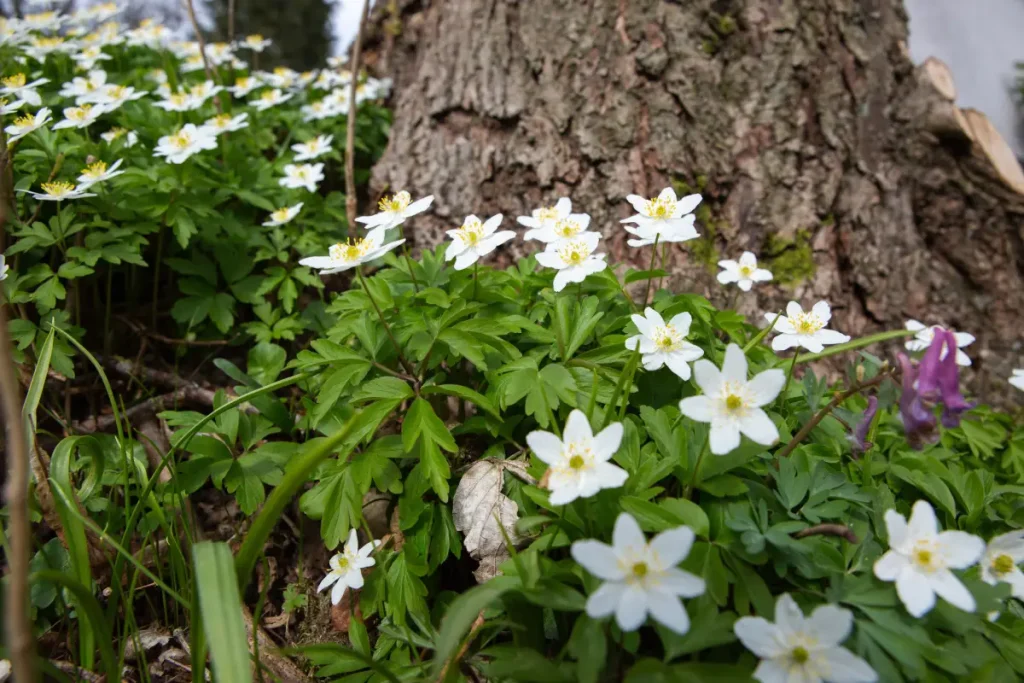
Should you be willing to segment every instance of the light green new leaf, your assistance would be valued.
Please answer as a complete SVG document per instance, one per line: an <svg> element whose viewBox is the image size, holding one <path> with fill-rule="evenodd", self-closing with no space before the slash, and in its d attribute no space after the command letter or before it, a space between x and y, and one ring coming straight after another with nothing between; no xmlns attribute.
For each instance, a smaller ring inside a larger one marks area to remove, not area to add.
<svg viewBox="0 0 1024 683"><path fill-rule="evenodd" d="M232 554L229 547L223 543L203 542L195 545L193 551L200 610L211 656L214 674L218 683L252 683L252 676L248 644L242 616L242 608Z"/></svg>

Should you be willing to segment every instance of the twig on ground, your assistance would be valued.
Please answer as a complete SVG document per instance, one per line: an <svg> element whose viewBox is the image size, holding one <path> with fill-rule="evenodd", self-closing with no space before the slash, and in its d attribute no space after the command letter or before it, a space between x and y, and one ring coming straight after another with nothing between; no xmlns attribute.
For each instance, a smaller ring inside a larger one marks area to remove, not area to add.
<svg viewBox="0 0 1024 683"><path fill-rule="evenodd" d="M472 641L485 622L483 612L481 610L474 621L468 634L457 653L448 661L444 665L437 680L438 683L442 683L446 678L449 668L456 666L467 651Z"/></svg>
<svg viewBox="0 0 1024 683"><path fill-rule="evenodd" d="M346 210L347 225L350 231L354 228L357 209L357 200L354 175L354 154L355 126L357 110L357 92L359 76L361 65L363 37L369 12L370 0L364 0L364 4L359 27L354 44L350 69L351 73L350 96L346 133L345 164Z"/></svg>
<svg viewBox="0 0 1024 683"><path fill-rule="evenodd" d="M200 340L178 339L165 336L150 330L140 323L122 315L115 316L127 325L135 332L146 337L166 344L183 346L202 347L225 346L230 344L232 340Z"/></svg>
<svg viewBox="0 0 1024 683"><path fill-rule="evenodd" d="M834 536L843 538L849 542L855 544L859 542L859 540L855 533L848 527L842 524L828 523L824 523L798 531L793 534L794 538L803 538L811 536L820 535Z"/></svg>

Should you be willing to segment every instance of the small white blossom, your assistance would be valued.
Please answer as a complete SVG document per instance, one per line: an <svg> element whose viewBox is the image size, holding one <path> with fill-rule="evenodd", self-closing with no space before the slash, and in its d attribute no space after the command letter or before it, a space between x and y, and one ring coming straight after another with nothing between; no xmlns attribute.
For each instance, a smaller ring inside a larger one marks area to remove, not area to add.
<svg viewBox="0 0 1024 683"><path fill-rule="evenodd" d="M288 223L296 217L303 207L303 202L300 202L290 207L283 207L276 210L270 214L270 219L262 224L264 226L276 227Z"/></svg>
<svg viewBox="0 0 1024 683"><path fill-rule="evenodd" d="M563 505L580 498L589 498L601 490L621 487L627 479L627 472L609 461L618 450L623 436L623 425L617 422L609 425L595 436L585 414L577 409L571 412L566 422L561 438L550 432L539 430L527 434L527 443L536 456L549 467L547 476L551 505Z"/></svg>
<svg viewBox="0 0 1024 683"><path fill-rule="evenodd" d="M295 85L299 77L298 72L286 67L277 67L270 73L260 73L263 80L275 88L290 88Z"/></svg>
<svg viewBox="0 0 1024 683"><path fill-rule="evenodd" d="M833 605L821 605L815 608L810 617L806 617L789 594L783 594L777 600L775 610L775 624L761 617L742 617L734 623L734 632L745 647L761 659L752 677L763 683L871 683L878 680L877 674L867 662L840 645L849 637L853 623L853 612Z"/></svg>
<svg viewBox="0 0 1024 683"><path fill-rule="evenodd" d="M333 585L331 599L333 605L339 604L346 590L350 588L354 590L360 589L364 584L362 570L375 565L375 560L371 555L374 549L381 545L381 540L374 540L360 548L358 544L357 531L352 529L342 552L335 554L330 560L330 570L317 588L318 593Z"/></svg>
<svg viewBox="0 0 1024 683"><path fill-rule="evenodd" d="M262 87L262 84L253 77L242 77L236 78L235 85L226 89L236 98L243 98L256 89Z"/></svg>
<svg viewBox="0 0 1024 683"><path fill-rule="evenodd" d="M25 104L25 100L16 100L12 102L8 102L8 100L4 98L0 98L0 117L12 114Z"/></svg>
<svg viewBox="0 0 1024 683"><path fill-rule="evenodd" d="M78 67L86 70L94 68L99 61L111 60L111 56L103 52L101 45L89 45L84 47L77 53L72 56Z"/></svg>
<svg viewBox="0 0 1024 683"><path fill-rule="evenodd" d="M602 271L607 267L606 254L595 254L601 237L596 233L588 232L570 240L551 245L547 250L536 255L537 263L544 267L557 269L553 284L554 291L561 292L567 284L581 282L589 275Z"/></svg>
<svg viewBox="0 0 1024 683"><path fill-rule="evenodd" d="M1008 381L1013 386L1024 391L1024 369L1014 369L1011 376Z"/></svg>
<svg viewBox="0 0 1024 683"><path fill-rule="evenodd" d="M677 567L688 555L696 537L689 527L683 526L661 532L648 542L635 519L627 513L620 513L614 526L611 546L596 540L575 541L571 547L571 555L586 571L605 581L587 600L586 611L591 618L601 618L613 614L622 631L633 631L642 626L649 614L658 622L680 635L687 633L690 627L689 617L680 599L698 597L706 591L703 579Z"/></svg>
<svg viewBox="0 0 1024 683"><path fill-rule="evenodd" d="M779 317L774 329L780 333L773 339L772 346L773 350L780 351L799 346L813 353L820 353L826 345L840 344L850 341L850 337L835 330L825 329L831 318L831 311L827 302L820 301L814 305L811 311L805 313L799 303L792 301L787 305L786 315ZM775 320L776 314L766 312L765 317L770 323Z"/></svg>
<svg viewBox="0 0 1024 683"><path fill-rule="evenodd" d="M61 52L68 53L76 50L77 46L75 42L58 36L44 37L35 36L31 38L28 45L23 48L24 53L41 63L45 61L49 54Z"/></svg>
<svg viewBox="0 0 1024 683"><path fill-rule="evenodd" d="M995 585L1001 582L1008 583L1011 587L1011 595L1018 599L1024 599L1024 574L1018 565L1024 561L1024 531L1013 531L992 538L986 546L980 561L980 573L982 580L991 585Z"/></svg>
<svg viewBox="0 0 1024 683"><path fill-rule="evenodd" d="M95 122L98 118L106 112L106 108L102 105L82 104L81 106L66 108L63 111L65 118L57 123L53 126L53 130L69 128L83 129Z"/></svg>
<svg viewBox="0 0 1024 683"><path fill-rule="evenodd" d="M548 245L547 250L565 242L579 237L585 234L598 234L588 232L591 220L590 215L583 213L577 213L568 215L553 222L548 222L542 227L529 230L524 234L524 240L536 240Z"/></svg>
<svg viewBox="0 0 1024 683"><path fill-rule="evenodd" d="M304 188L310 192L316 192L318 185L325 177L323 173L324 163L319 163L315 164L300 164L302 165L289 164L284 167L285 176L279 180L279 185L291 189Z"/></svg>
<svg viewBox="0 0 1024 683"><path fill-rule="evenodd" d="M968 568L977 562L985 549L985 543L980 538L961 531L939 531L933 507L926 501L918 500L913 506L909 522L904 516L891 509L886 511L884 518L889 538L890 549L874 563L874 575L882 581L895 582L898 597L912 616L919 618L934 608L936 594L961 610L974 612L976 604L972 595L951 570Z"/></svg>
<svg viewBox="0 0 1024 683"><path fill-rule="evenodd" d="M49 82L47 78L40 78L30 82L24 73L19 73L11 76L0 78L0 96L10 96L17 99L23 100L33 107L37 107L41 105L41 97L37 91L38 87Z"/></svg>
<svg viewBox="0 0 1024 683"><path fill-rule="evenodd" d="M332 148L333 135L319 135L304 143L292 145L291 149L297 153L294 159L296 161L306 161L315 159L330 152Z"/></svg>
<svg viewBox="0 0 1024 683"><path fill-rule="evenodd" d="M38 193L27 190L18 190L21 192L25 192L29 194L34 198L41 201L62 201L87 197L92 197L97 195L84 192L85 186L78 186L66 181L54 181L40 184L44 193Z"/></svg>
<svg viewBox="0 0 1024 683"><path fill-rule="evenodd" d="M385 196L378 203L379 213L369 216L356 217L355 221L365 224L368 228L377 227L383 227L388 230L400 225L409 218L425 211L430 207L434 198L433 194L413 202L409 193L405 191L401 191L390 197Z"/></svg>
<svg viewBox="0 0 1024 683"><path fill-rule="evenodd" d="M525 227L530 228L524 235L525 240L536 239L535 235L540 229L553 228L558 221L570 217L572 205L571 200L567 197L559 198L554 206L543 207L533 210L530 216L519 216L516 221Z"/></svg>
<svg viewBox="0 0 1024 683"><path fill-rule="evenodd" d="M924 351L930 346L934 338L935 332L944 328L937 325L927 326L916 320L906 320L905 329L915 332L915 337L905 343L905 348L914 352ZM963 332L954 332L957 349L956 356L956 363L960 366L972 366L972 361L962 349L972 344L976 340L973 335ZM941 359L945 358L948 352L947 347L942 348Z"/></svg>
<svg viewBox="0 0 1024 683"><path fill-rule="evenodd" d="M626 241L630 246L637 247L647 246L656 242L683 242L697 238L699 234L694 227L695 217L692 212L703 198L698 194L693 194L677 199L673 189L670 187L663 189L657 198L646 199L637 195L628 195L627 199L638 213L620 222L624 224L636 224L625 226L626 231L639 238Z"/></svg>
<svg viewBox="0 0 1024 683"><path fill-rule="evenodd" d="M101 134L102 139L109 144L122 137L125 137L124 148L132 148L138 141L138 136L134 131L130 131L122 127L115 127Z"/></svg>
<svg viewBox="0 0 1024 683"><path fill-rule="evenodd" d="M88 100L103 106L106 112L114 111L129 101L133 101L138 100L146 96L146 92L136 91L133 87L113 84L109 84L100 89L101 90L94 95L89 96Z"/></svg>
<svg viewBox="0 0 1024 683"><path fill-rule="evenodd" d="M216 135L228 132L234 132L245 128L249 126L247 121L248 113L244 112L234 116L227 114L220 114L209 119L200 127L211 134Z"/></svg>
<svg viewBox="0 0 1024 683"><path fill-rule="evenodd" d="M9 271L9 266L6 264L4 255L0 253L0 281L4 280L8 277Z"/></svg>
<svg viewBox="0 0 1024 683"><path fill-rule="evenodd" d="M264 38L261 34L252 34L246 36L244 40L240 42L240 47L243 47L258 53L262 52L272 44L272 40Z"/></svg>
<svg viewBox="0 0 1024 683"><path fill-rule="evenodd" d="M769 446L779 439L778 429L762 408L772 402L782 390L787 375L780 369L765 370L748 380L748 364L745 354L737 344L728 344L721 370L708 360L698 360L694 365L694 379L704 394L683 398L679 405L682 414L698 422L710 423L709 442L711 453L724 456L739 446L742 434L759 444Z"/></svg>
<svg viewBox="0 0 1024 683"><path fill-rule="evenodd" d="M758 267L756 256L752 252L744 251L738 262L734 260L722 260L717 263L723 270L718 273L717 280L724 285L735 283L743 291L750 291L753 285L758 282L766 282L772 280L772 272Z"/></svg>
<svg viewBox="0 0 1024 683"><path fill-rule="evenodd" d="M123 161L119 159L109 166L104 161L96 161L85 168L77 179L81 188L85 188L98 183L103 182L124 173L124 171L118 170Z"/></svg>
<svg viewBox="0 0 1024 683"><path fill-rule="evenodd" d="M384 244L385 228L375 228L368 233L366 237L362 239L350 240L346 243L338 243L329 247L329 256L320 256L308 257L300 260L299 264L319 270L321 275L326 275L345 271L376 259L404 243L403 239Z"/></svg>
<svg viewBox="0 0 1024 683"><path fill-rule="evenodd" d="M222 86L216 85L213 81L207 80L202 83L197 84L189 88L189 95L201 104L203 104L209 99L225 89Z"/></svg>
<svg viewBox="0 0 1024 683"><path fill-rule="evenodd" d="M165 99L154 103L154 106L168 111L177 112L184 112L194 110L200 108L203 103L197 98L186 92L168 92L164 95Z"/></svg>
<svg viewBox="0 0 1024 683"><path fill-rule="evenodd" d="M218 145L216 137L207 130L201 129L192 124L185 124L181 129L170 135L159 138L153 155L166 157L167 163L179 164L201 151L216 149Z"/></svg>
<svg viewBox="0 0 1024 683"><path fill-rule="evenodd" d="M651 372L667 365L672 372L684 380L690 380L691 374L689 363L701 358L704 350L685 340L693 320L690 313L679 313L667 324L663 317L651 307L647 307L643 316L634 313L631 318L640 333L628 338L625 343L626 348L632 351L639 347L642 357L643 368Z"/></svg>
<svg viewBox="0 0 1024 683"><path fill-rule="evenodd" d="M19 139L42 127L51 120L50 115L52 111L48 108L44 107L33 115L29 114L16 118L11 125L7 126L4 130L8 137L9 143Z"/></svg>
<svg viewBox="0 0 1024 683"><path fill-rule="evenodd" d="M212 66L219 66L233 60L233 48L230 44L223 42L217 42L206 45L206 55Z"/></svg>
<svg viewBox="0 0 1024 683"><path fill-rule="evenodd" d="M64 98L73 98L78 105L95 101L94 98L106 84L107 74L104 70L92 70L84 77L74 77L71 81L64 83L58 94Z"/></svg>
<svg viewBox="0 0 1024 683"><path fill-rule="evenodd" d="M290 99L294 96L292 93L285 94L279 89L276 88L262 93L258 99L250 101L250 104L259 111L264 111L282 103Z"/></svg>
<svg viewBox="0 0 1024 683"><path fill-rule="evenodd" d="M454 270L463 270L474 264L481 258L492 252L499 246L513 239L517 234L513 231L496 231L503 219L502 214L498 214L483 222L475 215L467 216L461 227L454 230L448 230L447 234L451 239L446 248L445 261L455 259Z"/></svg>

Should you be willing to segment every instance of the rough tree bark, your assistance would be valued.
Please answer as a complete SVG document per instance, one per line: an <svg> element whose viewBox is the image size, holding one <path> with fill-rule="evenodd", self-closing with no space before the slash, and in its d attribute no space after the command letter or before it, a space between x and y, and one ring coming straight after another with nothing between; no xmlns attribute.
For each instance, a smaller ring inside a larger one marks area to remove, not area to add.
<svg viewBox="0 0 1024 683"><path fill-rule="evenodd" d="M774 257L778 271L792 278L740 299L745 313L775 310L791 297L809 304L820 297L834 303L838 328L854 336L901 325L908 316L976 333L976 389L1005 395L1010 368L1024 366L1024 199L999 177L967 132L934 125L934 113L947 106L948 88L913 66L906 51L907 19L901 0L390 0L375 11L380 34L369 49L396 80L395 121L388 150L374 170L372 190L381 193L402 189L436 196L433 213L416 221L417 242L432 245L465 214L504 212L507 221L567 194L606 236L611 253L638 266L650 256L629 251L617 220L631 213L625 194L655 194L666 185L701 189L707 209L697 220L705 239L672 252L673 291L699 291L721 302L724 294L714 281L714 261L747 250Z"/></svg>

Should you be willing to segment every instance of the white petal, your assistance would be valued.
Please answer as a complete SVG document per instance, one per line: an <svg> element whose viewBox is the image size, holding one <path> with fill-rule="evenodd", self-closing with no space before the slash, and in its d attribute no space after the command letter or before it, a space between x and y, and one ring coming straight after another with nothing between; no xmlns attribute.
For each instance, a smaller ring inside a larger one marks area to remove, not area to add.
<svg viewBox="0 0 1024 683"><path fill-rule="evenodd" d="M627 586L623 593L616 610L616 620L620 628L627 632L636 630L645 622L648 610L648 597L645 591L637 586Z"/></svg>
<svg viewBox="0 0 1024 683"><path fill-rule="evenodd" d="M358 568L353 567L343 579L351 589L361 589L364 584L362 573Z"/></svg>
<svg viewBox="0 0 1024 683"><path fill-rule="evenodd" d="M771 281L774 278L770 270L764 269L756 269L751 277L754 281L761 282Z"/></svg>
<svg viewBox="0 0 1024 683"><path fill-rule="evenodd" d="M747 384L747 389L751 396L754 405L760 407L768 404L775 400L781 391L785 383L786 376L784 371L780 369L770 369L762 372L753 377Z"/></svg>
<svg viewBox="0 0 1024 683"><path fill-rule="evenodd" d="M926 329L926 326L922 323L916 320L911 319L906 321L905 325L905 329L917 332Z"/></svg>
<svg viewBox="0 0 1024 683"><path fill-rule="evenodd" d="M790 301L787 305L786 310L786 316L790 318L795 318L802 314L803 312L802 306L798 302L794 301Z"/></svg>
<svg viewBox="0 0 1024 683"><path fill-rule="evenodd" d="M434 198L433 194L413 202L407 207L403 213L407 217L420 213L424 211L431 206Z"/></svg>
<svg viewBox="0 0 1024 683"><path fill-rule="evenodd" d="M695 539L694 531L685 525L659 532L650 542L650 550L656 554L658 562L665 568L673 567L687 557Z"/></svg>
<svg viewBox="0 0 1024 683"><path fill-rule="evenodd" d="M973 343L976 339L972 334L964 332L956 332L954 335L957 347L962 348L968 346Z"/></svg>
<svg viewBox="0 0 1024 683"><path fill-rule="evenodd" d="M650 324L652 328L663 327L666 325L663 317L656 310L651 307L646 307L644 313L647 320Z"/></svg>
<svg viewBox="0 0 1024 683"><path fill-rule="evenodd" d="M535 254L535 258L537 263L546 268L561 269L565 267L565 263L557 253L546 251Z"/></svg>
<svg viewBox="0 0 1024 683"><path fill-rule="evenodd" d="M680 635L686 634L690 627L690 621L687 613L681 601L673 595L665 594L654 594L649 601L649 609L652 617L657 621L674 632Z"/></svg>
<svg viewBox="0 0 1024 683"><path fill-rule="evenodd" d="M825 347L823 345L815 336L801 335L796 336L799 345L813 353L821 353Z"/></svg>
<svg viewBox="0 0 1024 683"><path fill-rule="evenodd" d="M348 587L344 581L339 580L335 583L331 593L331 598L332 604L336 605L340 603L345 591Z"/></svg>
<svg viewBox="0 0 1024 683"><path fill-rule="evenodd" d="M788 660L762 659L753 674L752 677L761 683L817 683L817 681L807 681L801 680L800 674L794 672L794 678L790 680L790 670L788 666Z"/></svg>
<svg viewBox="0 0 1024 683"><path fill-rule="evenodd" d="M745 292L749 292L752 288L752 280L748 279L743 279L738 282L738 286L741 290Z"/></svg>
<svg viewBox="0 0 1024 683"><path fill-rule="evenodd" d="M555 205L556 211L561 218L567 216L571 213L572 207L572 203L569 197L563 197L558 199Z"/></svg>
<svg viewBox="0 0 1024 683"><path fill-rule="evenodd" d="M592 443L592 449L595 459L602 461L608 461L620 447L623 436L623 425L619 422L611 424L595 436ZM589 422L586 429L590 429Z"/></svg>
<svg viewBox="0 0 1024 683"><path fill-rule="evenodd" d="M909 538L913 540L928 539L934 538L937 534L938 530L938 525L934 511L930 503L924 500L918 500L913 505L910 518L908 524L908 530Z"/></svg>
<svg viewBox="0 0 1024 683"><path fill-rule="evenodd" d="M954 606L966 612L974 612L976 607L974 597L954 574L948 570L941 570L929 575L931 587L938 595Z"/></svg>
<svg viewBox="0 0 1024 683"><path fill-rule="evenodd" d="M739 275L733 271L727 270L721 270L717 275L717 279L720 283L724 285L733 283L739 281Z"/></svg>
<svg viewBox="0 0 1024 683"><path fill-rule="evenodd" d="M812 307L812 313L822 320L822 321L827 323L831 318L831 310L829 304L825 301L819 301Z"/></svg>
<svg viewBox="0 0 1024 683"><path fill-rule="evenodd" d="M578 477L574 477L570 479L561 478L553 475L550 479L549 483L551 490L549 498L549 503L554 506L566 505L580 497L580 482Z"/></svg>
<svg viewBox="0 0 1024 683"><path fill-rule="evenodd" d="M668 357L666 363L671 371L680 378L685 381L689 380L691 376L691 370L689 365L685 359L679 355L673 354Z"/></svg>
<svg viewBox="0 0 1024 683"><path fill-rule="evenodd" d="M740 429L738 425L731 421L716 420L711 422L710 437L710 449L713 454L718 455L725 455L736 449L740 444Z"/></svg>
<svg viewBox="0 0 1024 683"><path fill-rule="evenodd" d="M355 554L358 550L358 540L356 528L352 528L345 545L345 550L346 554Z"/></svg>
<svg viewBox="0 0 1024 683"><path fill-rule="evenodd" d="M664 571L660 577L657 586L659 590L683 597L690 598L703 595L706 590L706 585L703 579L684 570L673 567Z"/></svg>
<svg viewBox="0 0 1024 683"><path fill-rule="evenodd" d="M671 186L663 189L659 194L658 198L663 200L667 200L676 201L677 198L673 188Z"/></svg>
<svg viewBox="0 0 1024 683"><path fill-rule="evenodd" d="M756 257L753 253L749 251L744 251L739 260L739 265L746 266L752 268L756 267L757 263Z"/></svg>
<svg viewBox="0 0 1024 683"><path fill-rule="evenodd" d="M741 348L735 344L729 344L727 347L722 368L722 380L745 383L747 379L748 366L746 357Z"/></svg>
<svg viewBox="0 0 1024 683"><path fill-rule="evenodd" d="M637 314L631 314L631 320L637 328L641 335L649 338L651 334L651 324L647 317ZM652 308L647 310L653 310Z"/></svg>
<svg viewBox="0 0 1024 683"><path fill-rule="evenodd" d="M740 642L755 655L761 658L772 658L787 654L789 649L784 636L778 627L774 624L761 617L742 617L735 622L733 629Z"/></svg>
<svg viewBox="0 0 1024 683"><path fill-rule="evenodd" d="M908 565L909 562L906 556L891 549L875 562L873 569L875 576L881 580L889 582L896 581L903 571Z"/></svg>
<svg viewBox="0 0 1024 683"><path fill-rule="evenodd" d="M848 638L852 629L853 615L851 611L831 604L817 606L805 622L809 633L813 633L816 639L821 642L822 647L830 647L840 644Z"/></svg>
<svg viewBox="0 0 1024 683"><path fill-rule="evenodd" d="M1010 555L1016 563L1024 561L1024 531L1017 530L996 536L990 540L988 546L990 550L996 551Z"/></svg>
<svg viewBox="0 0 1024 683"><path fill-rule="evenodd" d="M606 582L599 587L594 593L589 596L586 605L586 611L588 615L593 618L601 618L614 613L622 599L623 594L625 590L625 584L617 582Z"/></svg>
<svg viewBox="0 0 1024 683"><path fill-rule="evenodd" d="M613 544L616 554L620 557L625 555L639 553L646 545L646 539L637 522L630 514L623 512L618 515L613 530Z"/></svg>
<svg viewBox="0 0 1024 683"><path fill-rule="evenodd" d="M886 525L890 548L900 548L910 540L908 527L906 518L893 509L889 509L884 514L884 520Z"/></svg>
<svg viewBox="0 0 1024 683"><path fill-rule="evenodd" d="M447 244L445 252L445 260L447 261L451 260L465 252L468 247L468 245L457 236L452 238L452 241Z"/></svg>
<svg viewBox="0 0 1024 683"><path fill-rule="evenodd" d="M749 438L759 444L767 446L774 444L779 438L779 433L777 427L763 410L759 408L752 408L739 421L739 430Z"/></svg>
<svg viewBox="0 0 1024 683"><path fill-rule="evenodd" d="M723 378L721 373L717 367L711 362L707 360L699 360L694 365L693 369L695 382L704 393L714 395L718 393L721 388Z"/></svg>
<svg viewBox="0 0 1024 683"><path fill-rule="evenodd" d="M682 214L689 214L699 205L702 199L701 194L690 194L678 200L677 210Z"/></svg>
<svg viewBox="0 0 1024 683"><path fill-rule="evenodd" d="M470 249L458 255L455 260L454 269L457 271L465 270L477 262L479 258L479 254L474 250Z"/></svg>
<svg viewBox="0 0 1024 683"><path fill-rule="evenodd" d="M647 200L639 195L631 194L626 197L627 201L633 206L634 210L641 213L646 210L647 204Z"/></svg>
<svg viewBox="0 0 1024 683"><path fill-rule="evenodd" d="M327 574L317 587L317 593L322 592L324 589L333 584L338 580L339 576L332 572Z"/></svg>
<svg viewBox="0 0 1024 683"><path fill-rule="evenodd" d="M688 336L692 323L692 317L690 313L685 313L686 312L675 315L669 322L683 337Z"/></svg>
<svg viewBox="0 0 1024 683"><path fill-rule="evenodd" d="M687 397L681 400L679 406L680 412L685 416L698 422L711 422L714 418L714 404L713 400L704 395Z"/></svg>
<svg viewBox="0 0 1024 683"><path fill-rule="evenodd" d="M784 593L778 598L776 602L774 615L776 624L784 634L788 634L805 630L805 620L802 612L797 604L790 594Z"/></svg>
<svg viewBox="0 0 1024 683"><path fill-rule="evenodd" d="M577 279L575 269L568 268L558 271L553 280L553 288L555 292L559 292L563 290L568 283L573 282L581 281L581 279Z"/></svg>
<svg viewBox="0 0 1024 683"><path fill-rule="evenodd" d="M535 218L528 216L517 216L517 222L525 227L536 229L540 227L540 222ZM531 230L524 235L524 239L528 240L533 239L530 235L536 230Z"/></svg>
<svg viewBox="0 0 1024 683"><path fill-rule="evenodd" d="M580 409L574 409L569 415L562 433L564 443L568 444L589 441L593 438L593 431L586 416Z"/></svg>
<svg viewBox="0 0 1024 683"><path fill-rule="evenodd" d="M935 591L927 577L909 567L905 567L896 579L896 586L898 596L910 615L919 618L931 610L935 603Z"/></svg>
<svg viewBox="0 0 1024 683"><path fill-rule="evenodd" d="M595 466L593 475L597 486L597 490L622 487L628 478L628 473L623 469L609 462L597 462Z"/></svg>
<svg viewBox="0 0 1024 683"><path fill-rule="evenodd" d="M947 565L955 569L965 569L975 564L981 556L985 548L984 542L978 537L962 531L946 531L938 534L937 541L940 550Z"/></svg>
<svg viewBox="0 0 1024 683"><path fill-rule="evenodd" d="M845 343L850 341L851 337L834 330L828 329L822 329L817 332L814 335L815 340L824 345L832 345Z"/></svg>
<svg viewBox="0 0 1024 683"><path fill-rule="evenodd" d="M563 443L555 434L545 431L537 430L527 434L526 438L527 444L537 457L543 462L549 465L560 463L563 458Z"/></svg>
<svg viewBox="0 0 1024 683"><path fill-rule="evenodd" d="M865 660L855 655L845 648L837 647L819 652L816 656L824 660L827 667L829 683L872 683L878 680L878 675Z"/></svg>
<svg viewBox="0 0 1024 683"><path fill-rule="evenodd" d="M487 219L483 224L483 233L486 237L494 233L494 232L501 223L503 219L503 214L497 214Z"/></svg>
<svg viewBox="0 0 1024 683"><path fill-rule="evenodd" d="M317 269L322 269L331 267L335 262L328 256L314 256L301 259L299 260L300 265L306 266Z"/></svg>
<svg viewBox="0 0 1024 683"><path fill-rule="evenodd" d="M570 550L573 559L591 574L604 580L620 580L624 578L624 573L619 565L617 556L611 546L596 540L582 540L573 543Z"/></svg>
<svg viewBox="0 0 1024 683"><path fill-rule="evenodd" d="M498 247L516 237L515 231L501 231L483 239L479 244L479 249L484 253L489 253Z"/></svg>

